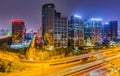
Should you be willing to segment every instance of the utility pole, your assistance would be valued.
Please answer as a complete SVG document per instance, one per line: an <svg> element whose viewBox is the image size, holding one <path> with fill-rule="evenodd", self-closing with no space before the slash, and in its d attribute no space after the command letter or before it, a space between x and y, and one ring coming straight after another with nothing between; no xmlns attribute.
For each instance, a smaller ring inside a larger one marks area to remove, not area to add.
<svg viewBox="0 0 120 76"><path fill-rule="evenodd" d="M42 76L44 76L44 62L43 64L44 56L44 52L42 50Z"/></svg>

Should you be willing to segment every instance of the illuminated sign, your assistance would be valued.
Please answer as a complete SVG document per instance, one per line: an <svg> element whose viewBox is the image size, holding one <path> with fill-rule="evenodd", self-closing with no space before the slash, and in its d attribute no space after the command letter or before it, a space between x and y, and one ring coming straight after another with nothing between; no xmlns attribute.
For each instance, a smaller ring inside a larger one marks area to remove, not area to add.
<svg viewBox="0 0 120 76"><path fill-rule="evenodd" d="M21 20L12 20L13 23L20 23L24 21Z"/></svg>
<svg viewBox="0 0 120 76"><path fill-rule="evenodd" d="M105 26L106 25L110 24L108 22L104 22Z"/></svg>
<svg viewBox="0 0 120 76"><path fill-rule="evenodd" d="M91 18L91 21L102 21L102 19L100 18Z"/></svg>
<svg viewBox="0 0 120 76"><path fill-rule="evenodd" d="M81 18L82 18L82 17L78 15L74 15L74 17Z"/></svg>

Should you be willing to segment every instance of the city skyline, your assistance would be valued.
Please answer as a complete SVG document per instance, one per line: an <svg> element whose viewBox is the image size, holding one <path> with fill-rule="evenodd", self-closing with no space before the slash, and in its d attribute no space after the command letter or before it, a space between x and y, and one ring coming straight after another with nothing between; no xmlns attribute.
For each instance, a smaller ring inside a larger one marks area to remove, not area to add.
<svg viewBox="0 0 120 76"><path fill-rule="evenodd" d="M120 76L120 25L119 27L120 17L119 15L120 11L119 6L120 1L116 0L78 0L40 0L0 0L0 57L0 76L38 76L95 76Z"/></svg>
<svg viewBox="0 0 120 76"><path fill-rule="evenodd" d="M11 23L12 25L11 20L14 19L22 19L24 21L27 28L27 31L31 31L32 30L36 31L36 28L40 28L38 27L42 26L42 5L46 4L47 3L54 3L59 13L60 11L63 16L68 16L68 19L71 15L75 14L79 14L78 15L82 16L82 18L87 18L98 17L103 19L104 20L116 20L120 21L119 16L118 17L120 10L118 7L119 7L119 3L120 1L116 0L114 0L108 1L110 0L101 1L91 0L93 1L83 0L85 1L81 0L77 0L75 1L69 0L69 3L68 0L64 1L47 0L36 1L32 0L26 1L22 0L18 1L20 0L13 0L9 1L1 0L0 3L0 12L1 10L0 18L1 16L0 21L0 28L6 29L10 29L11 31Z"/></svg>

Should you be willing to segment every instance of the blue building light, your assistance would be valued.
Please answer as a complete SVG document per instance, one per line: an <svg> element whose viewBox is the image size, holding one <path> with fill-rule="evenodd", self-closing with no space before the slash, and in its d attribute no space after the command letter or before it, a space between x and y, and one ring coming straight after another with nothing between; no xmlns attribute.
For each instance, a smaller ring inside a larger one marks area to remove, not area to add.
<svg viewBox="0 0 120 76"><path fill-rule="evenodd" d="M110 23L106 22L103 24L107 25Z"/></svg>
<svg viewBox="0 0 120 76"><path fill-rule="evenodd" d="M102 19L100 18L91 18L91 21L102 21Z"/></svg>
<svg viewBox="0 0 120 76"><path fill-rule="evenodd" d="M82 18L82 17L78 15L74 15L74 17L81 18Z"/></svg>

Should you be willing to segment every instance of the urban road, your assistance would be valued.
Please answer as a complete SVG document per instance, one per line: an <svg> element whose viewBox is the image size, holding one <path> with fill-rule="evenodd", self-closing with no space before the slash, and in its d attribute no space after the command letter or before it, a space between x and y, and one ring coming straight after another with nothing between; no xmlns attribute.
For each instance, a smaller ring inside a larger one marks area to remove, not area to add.
<svg viewBox="0 0 120 76"><path fill-rule="evenodd" d="M36 62L32 63L28 63L25 61L21 62L24 64L22 65L27 65L33 67L35 68L25 71L16 73L12 73L8 75L5 76L61 76L74 75L74 73L76 73L82 70L84 70L95 66L96 68L96 65L101 64L105 62L107 62L115 59L120 57L120 53L117 51L115 51L120 49L116 48L115 50L111 49L108 51L102 51L88 54L77 56L66 58L58 60L57 61L56 63L56 60L46 62L40 63L38 62L34 63ZM81 63L81 59L83 58L87 57L91 57L92 56L97 54L101 54L105 55L106 53L106 58L104 55L103 58L94 60L95 61L90 61L82 63ZM68 64L67 61L69 62L69 60L72 61L73 59L73 61L73 62L69 63ZM78 60L79 59L80 59L79 61L75 61L74 60ZM59 64L59 62L60 63L65 63L63 64ZM118 52L114 54L113 54L114 52ZM56 65L57 63L60 65L57 65ZM51 64L53 65L49 65ZM54 63L55 65L54 64L53 66Z"/></svg>

